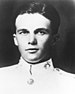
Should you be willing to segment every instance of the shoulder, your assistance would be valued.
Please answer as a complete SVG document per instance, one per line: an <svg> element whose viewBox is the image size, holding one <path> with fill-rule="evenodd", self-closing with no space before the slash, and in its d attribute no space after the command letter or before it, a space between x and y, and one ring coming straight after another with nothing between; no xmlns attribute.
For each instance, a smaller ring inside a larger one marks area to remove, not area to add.
<svg viewBox="0 0 75 94"><path fill-rule="evenodd" d="M59 81L63 87L64 86L66 89L67 87L74 88L75 87L75 74L70 73L58 68L55 68L55 72L58 76ZM67 87L66 86L67 86ZM73 86L74 86L74 87Z"/></svg>
<svg viewBox="0 0 75 94"><path fill-rule="evenodd" d="M59 83L60 83L60 87L63 88L65 94L65 91L69 92L67 93L70 94L74 91L75 94L75 74L67 72L61 69L57 68L55 68L55 72L58 76L57 75L58 79Z"/></svg>
<svg viewBox="0 0 75 94"><path fill-rule="evenodd" d="M67 78L65 77L70 78L71 78L75 79L75 74L68 72L65 71L59 68L55 68L53 64L52 60L51 58L48 62L48 63L50 66L51 67L47 69L53 72L51 73L53 73L60 76L61 77Z"/></svg>
<svg viewBox="0 0 75 94"><path fill-rule="evenodd" d="M17 69L18 64L14 65L13 65L0 68L0 76L2 73L2 75L6 73L13 72Z"/></svg>
<svg viewBox="0 0 75 94"><path fill-rule="evenodd" d="M67 72L59 68L56 68L54 69L55 71L56 72L60 75L67 77L75 78L75 74Z"/></svg>

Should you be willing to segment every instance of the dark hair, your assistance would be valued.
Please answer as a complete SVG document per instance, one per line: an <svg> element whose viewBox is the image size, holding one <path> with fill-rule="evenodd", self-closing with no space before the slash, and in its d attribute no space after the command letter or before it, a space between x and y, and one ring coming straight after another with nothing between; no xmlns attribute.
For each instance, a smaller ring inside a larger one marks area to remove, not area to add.
<svg viewBox="0 0 75 94"><path fill-rule="evenodd" d="M59 25L60 25L60 18L58 13L56 10L52 5L51 6L49 2L46 2L46 1L39 1L39 2L35 1L34 2L33 1L28 1L24 3L24 2L20 2L20 5L17 6L14 12L14 17L13 17L13 21L14 23L11 24L15 25L15 21L18 15L23 14L23 13L38 13L46 17L48 19L51 21L51 30L53 31L51 32L53 36L54 34L57 34L59 28ZM15 29L17 29L15 28ZM15 27L15 26L14 26ZM14 31L15 31L15 30Z"/></svg>

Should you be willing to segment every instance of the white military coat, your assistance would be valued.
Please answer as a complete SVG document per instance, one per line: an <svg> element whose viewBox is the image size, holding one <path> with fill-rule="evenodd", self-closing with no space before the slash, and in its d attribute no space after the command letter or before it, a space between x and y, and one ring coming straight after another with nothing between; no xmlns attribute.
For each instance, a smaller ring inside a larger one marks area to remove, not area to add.
<svg viewBox="0 0 75 94"><path fill-rule="evenodd" d="M21 58L18 64L11 66L3 68L0 69L0 94L75 94L75 75L73 74L68 73L63 71L63 70L56 68L53 67L52 61L51 59L45 62L39 64L33 65L31 65L27 63Z"/></svg>

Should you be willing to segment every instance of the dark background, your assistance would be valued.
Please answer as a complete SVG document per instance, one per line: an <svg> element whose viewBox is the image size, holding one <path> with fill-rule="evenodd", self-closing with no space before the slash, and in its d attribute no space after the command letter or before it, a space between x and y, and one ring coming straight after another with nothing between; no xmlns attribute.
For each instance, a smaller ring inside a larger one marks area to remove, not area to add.
<svg viewBox="0 0 75 94"><path fill-rule="evenodd" d="M61 24L59 29L60 39L57 43L56 46L56 53L54 59L54 63L55 67L58 67L66 71L70 72L75 73L75 1L73 0L47 0L45 1L50 1L51 4L56 8L59 13L61 20ZM20 56L16 46L14 45L13 38L11 33L11 29L10 25L11 21L11 18L13 14L13 10L14 10L18 3L22 2L24 0L0 0L0 67L8 66L14 64L18 62L18 60L19 56ZM35 1L37 0L33 0Z"/></svg>

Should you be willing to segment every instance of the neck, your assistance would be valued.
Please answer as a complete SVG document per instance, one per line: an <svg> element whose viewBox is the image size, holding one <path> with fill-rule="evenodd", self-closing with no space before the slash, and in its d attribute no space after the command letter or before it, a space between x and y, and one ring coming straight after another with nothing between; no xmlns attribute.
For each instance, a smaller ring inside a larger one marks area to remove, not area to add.
<svg viewBox="0 0 75 94"><path fill-rule="evenodd" d="M27 62L27 63L31 65L35 65L40 64L47 61L51 58L48 54L47 56L44 56L43 59L35 61L28 61L23 58L23 60Z"/></svg>
<svg viewBox="0 0 75 94"><path fill-rule="evenodd" d="M52 61L52 59L50 59L44 62L36 64L32 64L28 63L21 57L19 61L19 67L20 65L23 71L24 69L24 72L28 72L26 73L32 75L38 73L40 71L41 72L46 69L47 69L47 65L49 69L50 66L50 69L54 69Z"/></svg>

